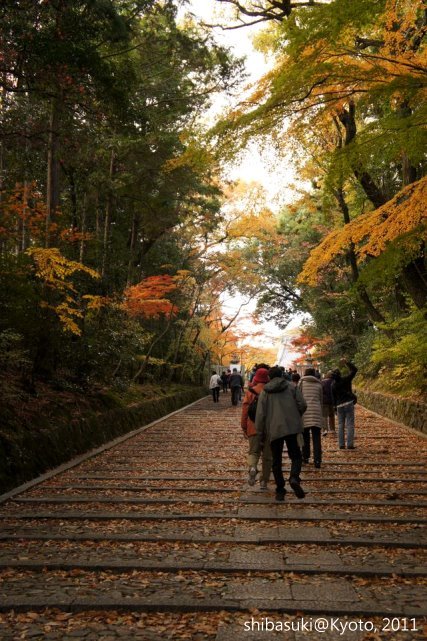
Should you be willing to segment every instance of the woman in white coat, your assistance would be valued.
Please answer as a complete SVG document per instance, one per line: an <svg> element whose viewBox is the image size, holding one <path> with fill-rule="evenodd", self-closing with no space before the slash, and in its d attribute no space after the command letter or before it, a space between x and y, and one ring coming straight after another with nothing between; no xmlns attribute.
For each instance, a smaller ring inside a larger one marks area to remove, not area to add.
<svg viewBox="0 0 427 641"><path fill-rule="evenodd" d="M220 376L214 371L212 371L212 375L210 381L209 387L213 397L213 402L219 402L219 397L220 389L222 382Z"/></svg>

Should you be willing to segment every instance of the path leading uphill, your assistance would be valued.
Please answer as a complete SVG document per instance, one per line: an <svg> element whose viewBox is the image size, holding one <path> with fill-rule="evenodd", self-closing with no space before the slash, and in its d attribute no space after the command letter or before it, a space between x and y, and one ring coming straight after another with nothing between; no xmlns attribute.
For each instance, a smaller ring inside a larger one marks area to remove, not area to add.
<svg viewBox="0 0 427 641"><path fill-rule="evenodd" d="M239 426L240 408L231 408L229 395L222 394L219 405L206 398L0 504L2 523L0 535L0 639L7 641L18 639L76 641L134 639L151 641L184 639L222 641L366 639L420 640L426 638L427 594L426 567L427 441L421 436L357 407L356 450L340 452L332 435L325 436L323 469L303 466L302 482L308 496L300 501L289 491L283 504L275 503L273 488L266 494L246 484L246 445ZM321 632L314 630L323 619L328 630Z"/></svg>

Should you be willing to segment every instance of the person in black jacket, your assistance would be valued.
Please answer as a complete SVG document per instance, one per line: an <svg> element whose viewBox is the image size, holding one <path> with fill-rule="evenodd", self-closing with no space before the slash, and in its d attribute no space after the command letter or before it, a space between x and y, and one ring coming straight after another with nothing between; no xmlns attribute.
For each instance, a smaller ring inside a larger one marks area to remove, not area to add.
<svg viewBox="0 0 427 641"><path fill-rule="evenodd" d="M331 391L334 407L337 411L338 425L338 441L340 449L345 449L345 437L344 430L346 427L347 445L347 449L354 449L354 435L355 427L354 410L355 396L352 390L352 381L358 371L356 365L345 359L340 359L340 365L346 365L351 372L347 375L343 377L339 369L333 370L333 382L331 386Z"/></svg>
<svg viewBox="0 0 427 641"><path fill-rule="evenodd" d="M328 371L325 376L325 378L321 381L323 392L323 403L322 407L323 415L323 435L327 435L329 431L335 434L335 417L332 393L333 373L332 371Z"/></svg>
<svg viewBox="0 0 427 641"><path fill-rule="evenodd" d="M224 370L221 376L221 379L223 388L223 392L225 393L227 392L228 384L228 376L226 371Z"/></svg>
<svg viewBox="0 0 427 641"><path fill-rule="evenodd" d="M231 392L231 399L232 405L236 406L238 403L239 397L241 393L244 389L244 384L243 379L240 373L234 368L229 381L229 385Z"/></svg>

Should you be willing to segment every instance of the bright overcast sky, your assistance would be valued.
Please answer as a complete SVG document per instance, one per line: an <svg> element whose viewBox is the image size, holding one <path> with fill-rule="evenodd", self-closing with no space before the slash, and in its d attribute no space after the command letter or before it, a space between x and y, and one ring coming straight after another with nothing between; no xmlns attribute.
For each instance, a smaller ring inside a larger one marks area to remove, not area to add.
<svg viewBox="0 0 427 641"><path fill-rule="evenodd" d="M255 181L262 183L270 199L269 206L273 211L277 211L283 202L292 202L292 191L287 187L293 182L295 177L290 159L278 159L273 150L260 150L256 144L250 144L242 159L231 166L228 177L234 180L242 179L248 182ZM256 81L269 69L269 65L263 54L255 50L252 41L253 36L265 27L261 24L234 30L224 30L218 27L213 30L217 42L232 49L236 56L247 58L245 63L247 78L243 84L242 88ZM192 13L197 19L209 24L226 23L224 12L230 13L231 8L212 0L191 0L186 6L186 10ZM213 122L218 115L238 100L239 96L223 96L217 98L210 113Z"/></svg>

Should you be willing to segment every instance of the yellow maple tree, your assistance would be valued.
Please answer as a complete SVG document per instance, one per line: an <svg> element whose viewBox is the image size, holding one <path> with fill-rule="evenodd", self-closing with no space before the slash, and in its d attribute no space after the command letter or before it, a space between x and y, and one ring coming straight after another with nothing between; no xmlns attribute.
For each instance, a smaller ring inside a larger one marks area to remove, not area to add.
<svg viewBox="0 0 427 641"><path fill-rule="evenodd" d="M392 199L380 208L362 215L342 228L331 232L323 240L311 253L298 278L299 282L314 285L318 282L321 271L327 267L334 258L346 252L352 244L355 248L355 252L360 258L377 257L384 252L390 243L406 235L408 246L413 245L419 246L420 240L426 236L427 222L427 176L404 188Z"/></svg>
<svg viewBox="0 0 427 641"><path fill-rule="evenodd" d="M45 309L49 309L54 312L61 324L64 331L77 335L81 335L81 330L76 321L83 317L83 310L78 299L79 293L70 278L77 272L82 272L93 278L99 278L98 272L78 262L70 260L63 256L58 248L29 248L26 253L32 260L34 275L43 285L43 292L40 306ZM57 299L53 302L51 294Z"/></svg>

